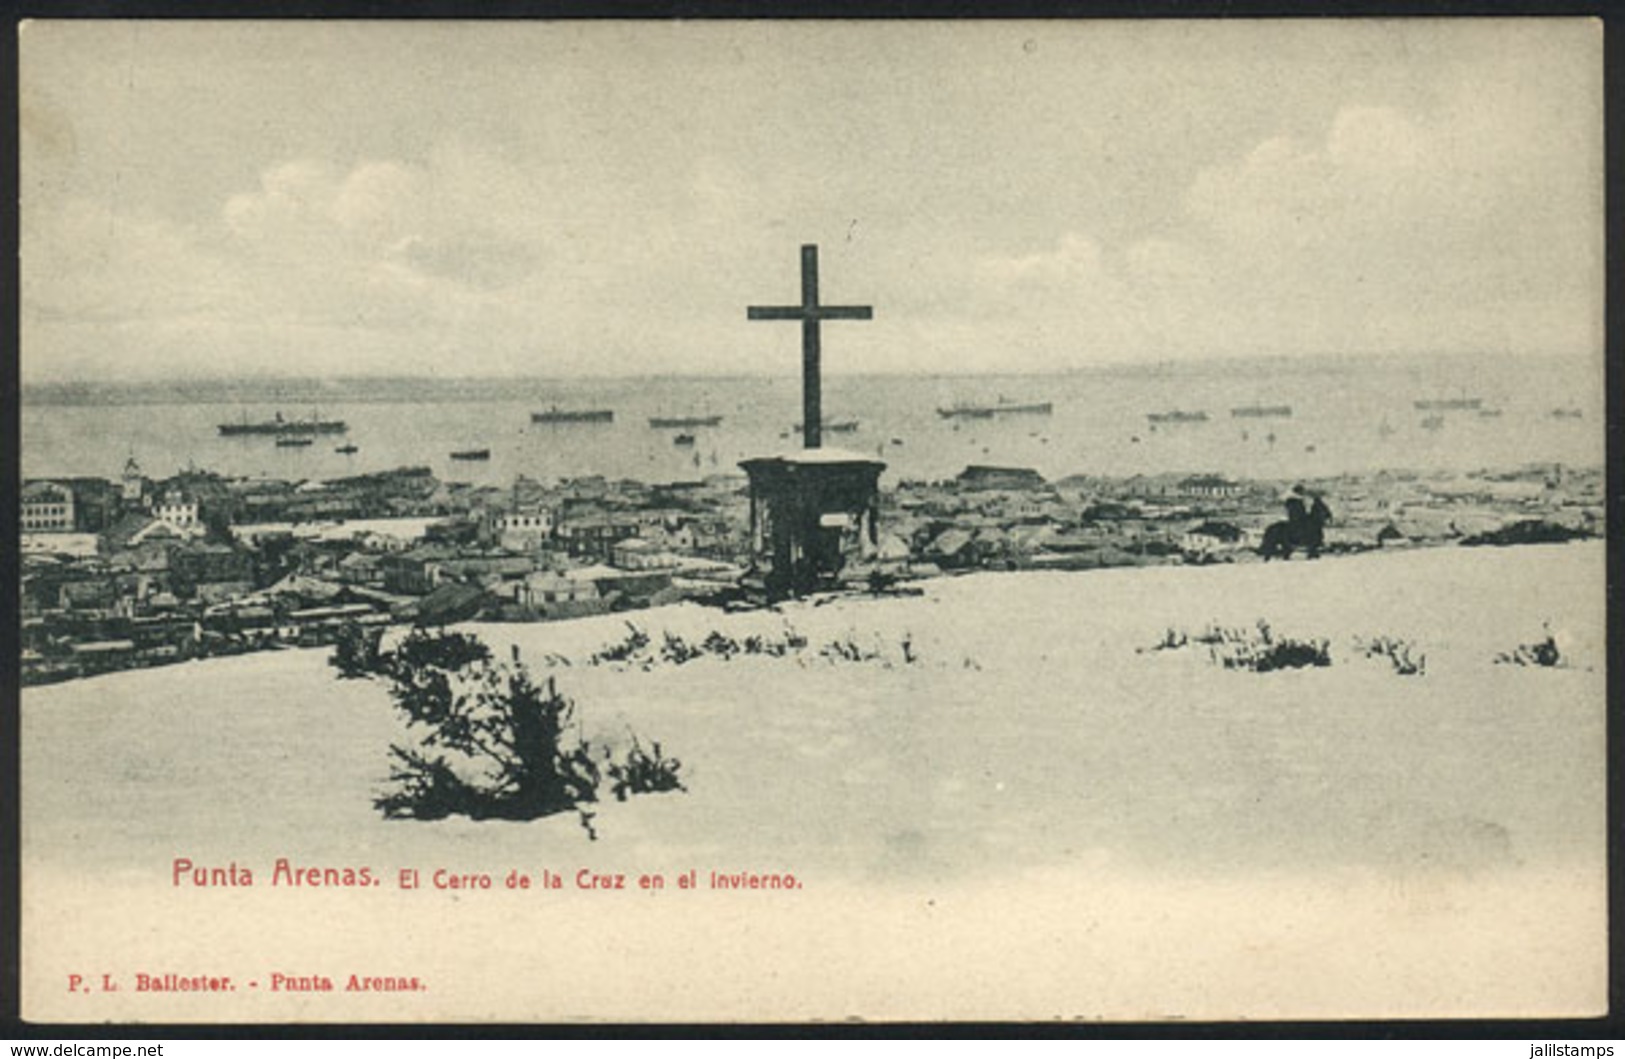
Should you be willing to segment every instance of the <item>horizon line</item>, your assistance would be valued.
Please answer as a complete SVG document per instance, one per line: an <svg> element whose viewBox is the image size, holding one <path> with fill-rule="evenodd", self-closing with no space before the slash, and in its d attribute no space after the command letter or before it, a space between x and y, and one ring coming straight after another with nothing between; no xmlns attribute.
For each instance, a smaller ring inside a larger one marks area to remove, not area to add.
<svg viewBox="0 0 1625 1059"><path fill-rule="evenodd" d="M644 379L711 380L792 378L781 371L765 369L760 371L741 370L678 372L588 372L569 374L502 372L443 375L432 372L319 374L225 373L82 378L19 379L19 392L64 387L203 385L227 383L281 384L316 382L405 382L476 383L526 380L550 382L625 381ZM1540 353L1501 351L1434 351L1362 353L1261 353L1205 357L1162 357L1139 360L1108 360L1050 368L1010 368L1006 370L975 368L919 370L874 368L866 370L825 370L824 377L1042 377L1167 367L1220 367L1239 363L1277 361L1338 363L1428 359L1581 360L1607 357L1601 350L1582 353L1559 351Z"/></svg>

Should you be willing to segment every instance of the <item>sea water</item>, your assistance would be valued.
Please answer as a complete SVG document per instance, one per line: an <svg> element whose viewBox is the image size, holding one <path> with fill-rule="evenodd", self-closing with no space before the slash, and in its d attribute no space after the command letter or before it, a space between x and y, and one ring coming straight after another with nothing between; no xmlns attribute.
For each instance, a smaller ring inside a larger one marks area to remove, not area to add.
<svg viewBox="0 0 1625 1059"><path fill-rule="evenodd" d="M1457 357L1222 361L1106 367L1049 375L832 375L824 381L824 418L858 423L852 432L826 433L823 444L885 461L887 480L945 478L973 463L1033 467L1052 480L1069 474L1210 473L1259 478L1301 478L1385 469L1462 471L1546 462L1599 466L1604 458L1603 375L1600 359ZM322 479L422 464L445 480L505 485L521 474L541 480L595 474L661 483L736 472L739 460L800 448L800 380L788 371L783 376L550 379L415 379L221 380L169 383L60 385L25 389L20 413L24 477L117 476L132 455L147 475L164 476L192 466L235 476ZM310 446L278 447L274 435L221 436L219 424L270 420L279 412L286 418L343 419L348 433L315 436ZM938 409L1003 401L1053 403L1051 414L1000 414L990 419L941 416ZM535 423L530 413L554 408L612 410L613 422ZM654 428L650 417L722 416L716 427ZM1437 412L1415 408L1416 401L1477 398L1480 408ZM1291 417L1236 418L1234 408L1290 405ZM1205 422L1154 423L1147 416L1175 411L1206 414ZM489 448L488 461L454 461L452 452Z"/></svg>

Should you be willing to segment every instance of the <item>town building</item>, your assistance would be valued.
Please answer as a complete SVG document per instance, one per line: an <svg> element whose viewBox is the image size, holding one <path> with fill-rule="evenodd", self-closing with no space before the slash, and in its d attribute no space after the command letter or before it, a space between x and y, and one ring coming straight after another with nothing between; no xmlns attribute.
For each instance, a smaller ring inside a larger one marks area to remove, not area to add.
<svg viewBox="0 0 1625 1059"><path fill-rule="evenodd" d="M1018 490L1042 488L1047 482L1036 470L1029 468L970 465L965 468L957 478L958 487L968 490Z"/></svg>
<svg viewBox="0 0 1625 1059"><path fill-rule="evenodd" d="M152 513L154 517L180 530L189 530L200 525L198 501L180 489L171 488L165 491L161 498L153 504Z"/></svg>
<svg viewBox="0 0 1625 1059"><path fill-rule="evenodd" d="M1241 495L1245 489L1241 484L1217 475L1197 475L1184 478L1178 484L1179 495L1189 498L1218 499L1230 499Z"/></svg>
<svg viewBox="0 0 1625 1059"><path fill-rule="evenodd" d="M488 514L489 538L505 549L518 552L531 551L544 546L553 539L554 519L551 511L541 507L521 507L511 511L495 511Z"/></svg>
<svg viewBox="0 0 1625 1059"><path fill-rule="evenodd" d="M75 499L73 491L68 487L47 481L37 481L25 485L21 491L21 527L24 533L47 532L72 532L75 528Z"/></svg>
<svg viewBox="0 0 1625 1059"><path fill-rule="evenodd" d="M605 515L597 515L578 519L572 518L557 526L557 536L571 555L607 561L617 543L639 535L640 527L634 518Z"/></svg>

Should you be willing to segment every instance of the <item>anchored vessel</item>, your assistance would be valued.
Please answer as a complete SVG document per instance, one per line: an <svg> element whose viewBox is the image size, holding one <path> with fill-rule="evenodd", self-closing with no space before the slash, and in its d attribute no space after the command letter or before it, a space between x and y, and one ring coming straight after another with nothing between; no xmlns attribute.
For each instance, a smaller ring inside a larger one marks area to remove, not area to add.
<svg viewBox="0 0 1625 1059"><path fill-rule="evenodd" d="M675 428L680 429L700 427L715 427L720 425L723 417L719 415L703 416L655 417L649 418L649 427L657 429Z"/></svg>
<svg viewBox="0 0 1625 1059"><path fill-rule="evenodd" d="M1290 405L1270 405L1252 404L1231 409L1232 418L1290 418L1294 412Z"/></svg>
<svg viewBox="0 0 1625 1059"><path fill-rule="evenodd" d="M218 432L223 436L260 435L310 435L343 433L347 431L347 424L342 420L324 420L314 417L302 420L286 420L279 411L273 420L251 423L245 419L241 422L218 424Z"/></svg>
<svg viewBox="0 0 1625 1059"><path fill-rule="evenodd" d="M1001 414L1027 414L1050 415L1053 410L1053 402L1022 402L1012 401L1001 398L999 402L992 404L957 403L949 407L936 409L940 417L947 418L970 418L985 419Z"/></svg>
<svg viewBox="0 0 1625 1059"><path fill-rule="evenodd" d="M600 409L582 410L559 409L556 405L546 410L531 413L531 422L537 423L612 422L614 415L613 411Z"/></svg>
<svg viewBox="0 0 1625 1059"><path fill-rule="evenodd" d="M485 448L455 451L450 454L452 460L473 461L481 461L490 459L490 448Z"/></svg>
<svg viewBox="0 0 1625 1059"><path fill-rule="evenodd" d="M1189 423L1208 422L1208 414L1204 411L1193 411L1174 410L1160 413L1147 413L1146 417L1151 424Z"/></svg>

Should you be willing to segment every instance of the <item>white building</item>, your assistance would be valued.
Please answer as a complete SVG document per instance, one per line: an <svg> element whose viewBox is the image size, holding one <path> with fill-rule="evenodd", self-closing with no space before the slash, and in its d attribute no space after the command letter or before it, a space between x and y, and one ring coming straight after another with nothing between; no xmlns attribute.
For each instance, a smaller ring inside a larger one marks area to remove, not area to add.
<svg viewBox="0 0 1625 1059"><path fill-rule="evenodd" d="M492 537L505 549L512 551L530 551L544 544L552 538L554 527L554 518L550 510L540 508L522 509L512 511L500 511L492 513L490 525Z"/></svg>
<svg viewBox="0 0 1625 1059"><path fill-rule="evenodd" d="M152 513L154 517L180 530L191 530L199 525L199 506L197 501L178 489L171 489L166 491L162 498L153 504Z"/></svg>
<svg viewBox="0 0 1625 1059"><path fill-rule="evenodd" d="M41 481L26 484L21 491L21 527L24 532L71 532L75 525L75 504L73 490L49 481Z"/></svg>
<svg viewBox="0 0 1625 1059"><path fill-rule="evenodd" d="M595 580L570 576L560 571L544 570L535 572L516 584L515 599L517 603L527 606L538 606L561 603L575 603L600 599L600 593Z"/></svg>

